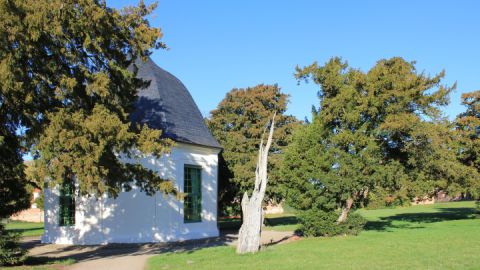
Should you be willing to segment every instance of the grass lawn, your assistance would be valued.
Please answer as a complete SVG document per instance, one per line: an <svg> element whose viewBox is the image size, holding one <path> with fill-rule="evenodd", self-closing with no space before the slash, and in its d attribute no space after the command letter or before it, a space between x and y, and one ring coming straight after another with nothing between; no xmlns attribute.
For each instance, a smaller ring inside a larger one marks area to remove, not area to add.
<svg viewBox="0 0 480 270"><path fill-rule="evenodd" d="M298 221L294 214L287 213L285 214L270 214L265 216L265 223L264 230L283 231L295 231L298 227ZM241 220L238 218L228 218L226 219L220 219L218 225L220 229L225 230L238 230L241 225Z"/></svg>
<svg viewBox="0 0 480 270"><path fill-rule="evenodd" d="M295 215L290 213L285 213L287 214L274 214L266 215L265 220L265 224L266 224L264 228L266 230L281 231L293 231L297 230L299 226L298 221Z"/></svg>
<svg viewBox="0 0 480 270"><path fill-rule="evenodd" d="M265 225L264 230L282 231L294 231L298 229L298 221L295 215L295 210L287 205L284 205L284 213L280 214L267 214L265 217ZM238 218L220 218L218 224L219 228L223 230L238 230L241 225L241 220Z"/></svg>
<svg viewBox="0 0 480 270"><path fill-rule="evenodd" d="M148 269L306 269L480 269L480 219L476 218L475 202L459 202L422 206L414 206L406 208L371 210L361 210L360 213L369 220L365 231L357 236L326 238L307 238L295 242L268 247L264 251L257 254L236 255L233 247L215 247L180 253L169 253L152 257L148 262Z"/></svg>
<svg viewBox="0 0 480 270"><path fill-rule="evenodd" d="M6 229L9 231L20 232L24 237L27 236L41 236L44 232L44 223L42 222L27 222L13 221L9 221L6 225Z"/></svg>
<svg viewBox="0 0 480 270"><path fill-rule="evenodd" d="M28 257L24 263L26 265L11 267L0 267L0 270L54 270L63 269L67 266L75 263L75 259L69 259L59 260L54 258L44 257Z"/></svg>

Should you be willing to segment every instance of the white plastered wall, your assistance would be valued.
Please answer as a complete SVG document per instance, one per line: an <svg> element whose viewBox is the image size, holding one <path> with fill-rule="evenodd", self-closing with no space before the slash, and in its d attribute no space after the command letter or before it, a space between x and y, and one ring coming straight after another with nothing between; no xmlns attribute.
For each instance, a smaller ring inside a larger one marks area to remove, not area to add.
<svg viewBox="0 0 480 270"><path fill-rule="evenodd" d="M153 196L148 196L135 187L130 192L122 192L116 199L104 197L99 198L91 197L76 197L75 225L69 226L59 226L59 193L57 189L45 189L45 232L42 238L43 243L69 244L86 245L92 244L125 243L166 242L214 237L219 235L217 224L217 201L218 149L209 148L177 143L170 153L160 159L150 156L134 160L123 159L127 162L139 162L144 166L157 172L163 177L174 180L174 184L179 191L183 191L184 179L184 164L202 166L202 222L194 223L184 223L183 212L183 202L173 197L158 193Z"/></svg>

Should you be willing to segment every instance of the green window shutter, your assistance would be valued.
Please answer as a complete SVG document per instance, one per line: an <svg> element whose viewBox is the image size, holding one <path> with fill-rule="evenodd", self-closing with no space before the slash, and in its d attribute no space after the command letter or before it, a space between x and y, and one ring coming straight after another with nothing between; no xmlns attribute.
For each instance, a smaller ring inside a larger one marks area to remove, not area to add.
<svg viewBox="0 0 480 270"><path fill-rule="evenodd" d="M69 179L65 179L60 188L59 205L59 225L64 226L75 225L75 194L74 196L75 191L73 181Z"/></svg>
<svg viewBox="0 0 480 270"><path fill-rule="evenodd" d="M189 165L185 165L184 170L184 191L185 195L184 202L184 222L188 223L195 222L201 222L201 214L202 210L201 201L201 167L197 166Z"/></svg>

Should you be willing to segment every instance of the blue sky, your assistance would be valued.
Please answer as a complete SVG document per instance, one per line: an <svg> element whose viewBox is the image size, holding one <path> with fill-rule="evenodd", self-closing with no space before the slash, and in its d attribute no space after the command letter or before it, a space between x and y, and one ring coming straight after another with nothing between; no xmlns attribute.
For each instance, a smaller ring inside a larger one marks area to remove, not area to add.
<svg viewBox="0 0 480 270"><path fill-rule="evenodd" d="M480 1L328 1L292 1L272 0L212 1L160 0L158 7L150 19L153 26L160 27L164 34L163 40L170 49L155 51L152 57L156 63L182 80L193 96L203 114L207 116L232 88L253 86L260 83L271 84L276 83L291 96L288 112L301 119L310 115L311 106L319 104L316 97L317 87L312 84L303 84L299 86L293 76L295 65L304 66L316 61L323 63L333 56L339 56L348 61L351 66L367 71L379 59L400 56L409 61L417 60L417 70L432 74L446 70L445 84L450 85L457 81L459 87L451 97L451 104L443 110L451 119L464 109L460 104L460 93L480 89ZM138 3L135 1L117 1L109 0L108 4L117 8Z"/></svg>

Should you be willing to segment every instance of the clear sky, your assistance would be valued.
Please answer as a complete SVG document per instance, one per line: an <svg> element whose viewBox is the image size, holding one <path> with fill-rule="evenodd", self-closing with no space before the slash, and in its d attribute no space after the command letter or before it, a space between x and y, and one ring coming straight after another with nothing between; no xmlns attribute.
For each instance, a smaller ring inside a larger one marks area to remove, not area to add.
<svg viewBox="0 0 480 270"><path fill-rule="evenodd" d="M231 89L252 86L262 83L269 84L277 83L283 91L291 96L288 112L299 118L310 117L311 106L319 104L316 97L317 87L312 84L303 84L299 86L293 76L295 65L304 66L316 61L322 64L334 56L340 56L352 66L367 71L379 59L400 56L409 61L417 60L417 69L432 75L446 69L445 84L450 85L457 81L459 87L451 97L451 104L443 110L451 119L464 109L460 104L461 93L480 89L480 1L426 1L326 1L248 0L236 1L160 0L158 8L150 19L153 26L160 27L164 34L163 40L170 49L155 51L152 57L156 63L176 76L187 86L203 114L207 116ZM120 1L108 0L109 5L117 8L138 2L124 0Z"/></svg>

